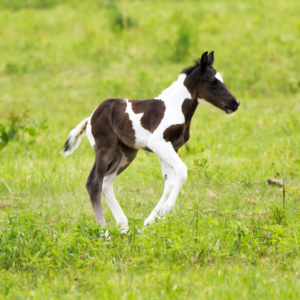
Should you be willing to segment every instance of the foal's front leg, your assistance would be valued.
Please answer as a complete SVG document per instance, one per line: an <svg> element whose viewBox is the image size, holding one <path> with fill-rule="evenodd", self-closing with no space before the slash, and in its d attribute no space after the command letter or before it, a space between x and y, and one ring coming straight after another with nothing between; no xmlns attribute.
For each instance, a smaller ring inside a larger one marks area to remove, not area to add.
<svg viewBox="0 0 300 300"><path fill-rule="evenodd" d="M149 148L160 157L161 160L168 164L173 168L175 172L175 176L174 185L166 202L162 206L158 212L158 215L162 215L169 214L172 209L174 208L177 197L181 189L187 178L187 168L184 163L183 163L174 149L171 142L166 142L163 140L158 141L153 139L149 141ZM147 225L154 221L152 218ZM148 221L149 217L147 220Z"/></svg>
<svg viewBox="0 0 300 300"><path fill-rule="evenodd" d="M173 168L171 166L161 159L160 160L162 170L162 174L165 182L165 185L162 197L161 198L156 206L147 219L145 220L144 225L148 225L157 219L160 218L159 213L163 205L167 200L174 186L175 179L175 172Z"/></svg>

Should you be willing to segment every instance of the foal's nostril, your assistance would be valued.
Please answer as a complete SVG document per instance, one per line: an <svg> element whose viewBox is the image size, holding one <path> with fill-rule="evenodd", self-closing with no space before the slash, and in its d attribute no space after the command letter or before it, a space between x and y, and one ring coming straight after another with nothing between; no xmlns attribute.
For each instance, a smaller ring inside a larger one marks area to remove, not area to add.
<svg viewBox="0 0 300 300"><path fill-rule="evenodd" d="M239 105L238 101L234 99L231 101L231 105L234 107L238 107Z"/></svg>

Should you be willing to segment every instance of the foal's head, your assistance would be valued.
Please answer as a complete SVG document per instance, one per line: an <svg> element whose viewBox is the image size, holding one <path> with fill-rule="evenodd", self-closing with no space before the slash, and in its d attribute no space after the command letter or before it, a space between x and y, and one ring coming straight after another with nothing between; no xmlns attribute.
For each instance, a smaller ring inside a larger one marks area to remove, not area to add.
<svg viewBox="0 0 300 300"><path fill-rule="evenodd" d="M205 52L199 61L195 61L196 64L183 70L182 73L186 74L187 76L184 83L194 99L202 99L207 101L219 108L223 110L228 114L235 112L239 108L240 103L230 92L225 85L221 76L212 66L214 61L214 52L211 52L208 56L208 52Z"/></svg>

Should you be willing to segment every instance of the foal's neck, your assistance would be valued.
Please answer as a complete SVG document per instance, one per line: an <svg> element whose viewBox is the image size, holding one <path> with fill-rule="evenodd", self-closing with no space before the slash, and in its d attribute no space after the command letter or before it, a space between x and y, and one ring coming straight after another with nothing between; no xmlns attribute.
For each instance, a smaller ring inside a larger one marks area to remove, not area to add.
<svg viewBox="0 0 300 300"><path fill-rule="evenodd" d="M184 100L188 99L192 101L192 97L190 92L189 92L184 84L184 81L186 77L186 74L180 74L177 81L173 82L170 87L169 87L162 92L156 99L159 99L164 101L165 102L171 102L175 105L177 104L181 105L182 104Z"/></svg>
<svg viewBox="0 0 300 300"><path fill-rule="evenodd" d="M179 111L184 114L185 122L190 123L191 120L199 103L203 100L199 99L193 99L191 94L188 90L184 84L185 79L187 74L180 74L177 81L173 83L156 98L161 100L165 102L166 106L172 109L170 110L173 111L172 115L176 115L175 111Z"/></svg>

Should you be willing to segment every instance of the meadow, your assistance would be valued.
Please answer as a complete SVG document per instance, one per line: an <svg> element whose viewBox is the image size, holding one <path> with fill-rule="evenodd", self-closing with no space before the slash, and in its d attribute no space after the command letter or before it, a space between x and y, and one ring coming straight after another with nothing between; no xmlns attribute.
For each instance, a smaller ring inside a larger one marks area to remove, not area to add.
<svg viewBox="0 0 300 300"><path fill-rule="evenodd" d="M299 249L300 245L300 35L300 2L295 0L283 1L260 0L248 1L156 1L0 0L0 299L283 299L300 299L300 269ZM59 154L71 129L90 114L103 100L113 97L136 99L153 98L177 79L179 72L206 51L215 51L215 68L221 73L228 88L242 102L238 112L231 116L207 103L200 103L192 122L190 140L178 153L189 169L188 179L179 195L174 211L165 219L149 226L142 231L144 221L157 203L163 191L163 180L158 159L154 154L140 151L133 163L115 181L114 192L129 221L130 229L126 236L119 235L113 217L102 196L102 203L111 240L101 237L101 229L96 223L85 186L85 182L94 162L94 153L85 137L73 155L65 159ZM285 202L281 186L266 184L269 177L285 180Z"/></svg>

